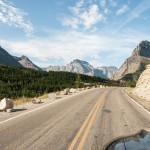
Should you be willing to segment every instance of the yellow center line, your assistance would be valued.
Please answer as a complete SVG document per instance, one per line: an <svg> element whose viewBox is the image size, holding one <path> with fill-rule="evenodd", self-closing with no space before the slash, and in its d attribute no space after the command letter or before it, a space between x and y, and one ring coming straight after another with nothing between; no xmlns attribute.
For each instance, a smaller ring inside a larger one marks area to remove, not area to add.
<svg viewBox="0 0 150 150"><path fill-rule="evenodd" d="M89 114L81 127L73 140L70 145L68 149L69 150L73 150L74 147L76 143L82 132L86 126L94 111L97 107L97 105L98 107L101 100L102 96L101 96L94 106Z"/></svg>
<svg viewBox="0 0 150 150"><path fill-rule="evenodd" d="M101 100L93 114L92 118L91 118L87 127L83 135L79 145L77 149L78 150L82 150L84 146L84 145L89 133L92 126L97 113L101 105L103 98L105 97L103 96L102 100Z"/></svg>

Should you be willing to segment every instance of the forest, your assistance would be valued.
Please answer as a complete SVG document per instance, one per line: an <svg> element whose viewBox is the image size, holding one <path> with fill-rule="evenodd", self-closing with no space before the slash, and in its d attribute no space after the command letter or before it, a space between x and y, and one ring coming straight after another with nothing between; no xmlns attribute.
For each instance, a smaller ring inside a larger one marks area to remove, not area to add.
<svg viewBox="0 0 150 150"><path fill-rule="evenodd" d="M62 90L66 88L76 88L88 86L104 85L107 86L107 85L112 86L121 86L120 82L102 79L98 77L94 77L85 75L72 73L68 72L56 72L50 71L50 72L31 70L33 69L28 69L20 67L12 67L0 65L0 99L4 98L5 97L14 99L20 97L30 97L30 98L39 96L45 93L55 92L58 91ZM79 83L80 82L81 83L77 84L77 79Z"/></svg>

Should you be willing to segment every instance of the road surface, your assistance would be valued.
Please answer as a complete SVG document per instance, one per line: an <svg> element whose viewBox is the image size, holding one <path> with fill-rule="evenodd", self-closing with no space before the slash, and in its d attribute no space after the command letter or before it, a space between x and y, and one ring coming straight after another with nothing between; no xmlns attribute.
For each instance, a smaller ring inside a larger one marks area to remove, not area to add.
<svg viewBox="0 0 150 150"><path fill-rule="evenodd" d="M122 88L105 88L101 89L93 89L88 91L63 100L48 106L5 122L0 123L0 150L68 150L101 150L103 146L113 138L120 136L127 135L138 131L142 128L150 128L150 118L149 114L133 102L122 90Z"/></svg>

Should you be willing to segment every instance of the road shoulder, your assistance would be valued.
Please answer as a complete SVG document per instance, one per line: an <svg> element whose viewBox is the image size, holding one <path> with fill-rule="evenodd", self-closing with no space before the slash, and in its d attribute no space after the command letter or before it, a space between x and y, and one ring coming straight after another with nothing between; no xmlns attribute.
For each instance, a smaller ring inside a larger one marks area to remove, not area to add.
<svg viewBox="0 0 150 150"><path fill-rule="evenodd" d="M139 97L132 92L133 88L124 88L123 91L129 98L142 108L148 113L150 114L150 101L148 101L144 99L143 99L140 97Z"/></svg>
<svg viewBox="0 0 150 150"><path fill-rule="evenodd" d="M68 95L64 95L61 97L55 98L49 99L51 98L43 99L41 104L33 104L32 102L28 102L14 107L14 109L17 111L9 113L5 112L2 112L1 110L0 115L0 124L1 124L15 118L22 116L27 114L38 110L53 104L60 102L64 100L66 100L73 97L84 93L92 90L95 90L95 88L93 89L91 89L80 91L76 93L71 93Z"/></svg>

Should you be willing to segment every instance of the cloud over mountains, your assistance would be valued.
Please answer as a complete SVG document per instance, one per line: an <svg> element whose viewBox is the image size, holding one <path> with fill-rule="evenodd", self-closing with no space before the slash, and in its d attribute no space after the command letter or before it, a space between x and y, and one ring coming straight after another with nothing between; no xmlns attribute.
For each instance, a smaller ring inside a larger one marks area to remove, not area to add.
<svg viewBox="0 0 150 150"><path fill-rule="evenodd" d="M32 25L30 21L26 20L26 18L25 18L28 14L23 11L22 10L17 8L12 5L7 3L7 4L3 1L5 0L0 0L0 22L5 23L3 24L8 24L9 26L13 26L17 28L20 28L24 30L27 36L29 36L33 33L33 29L34 30Z"/></svg>

